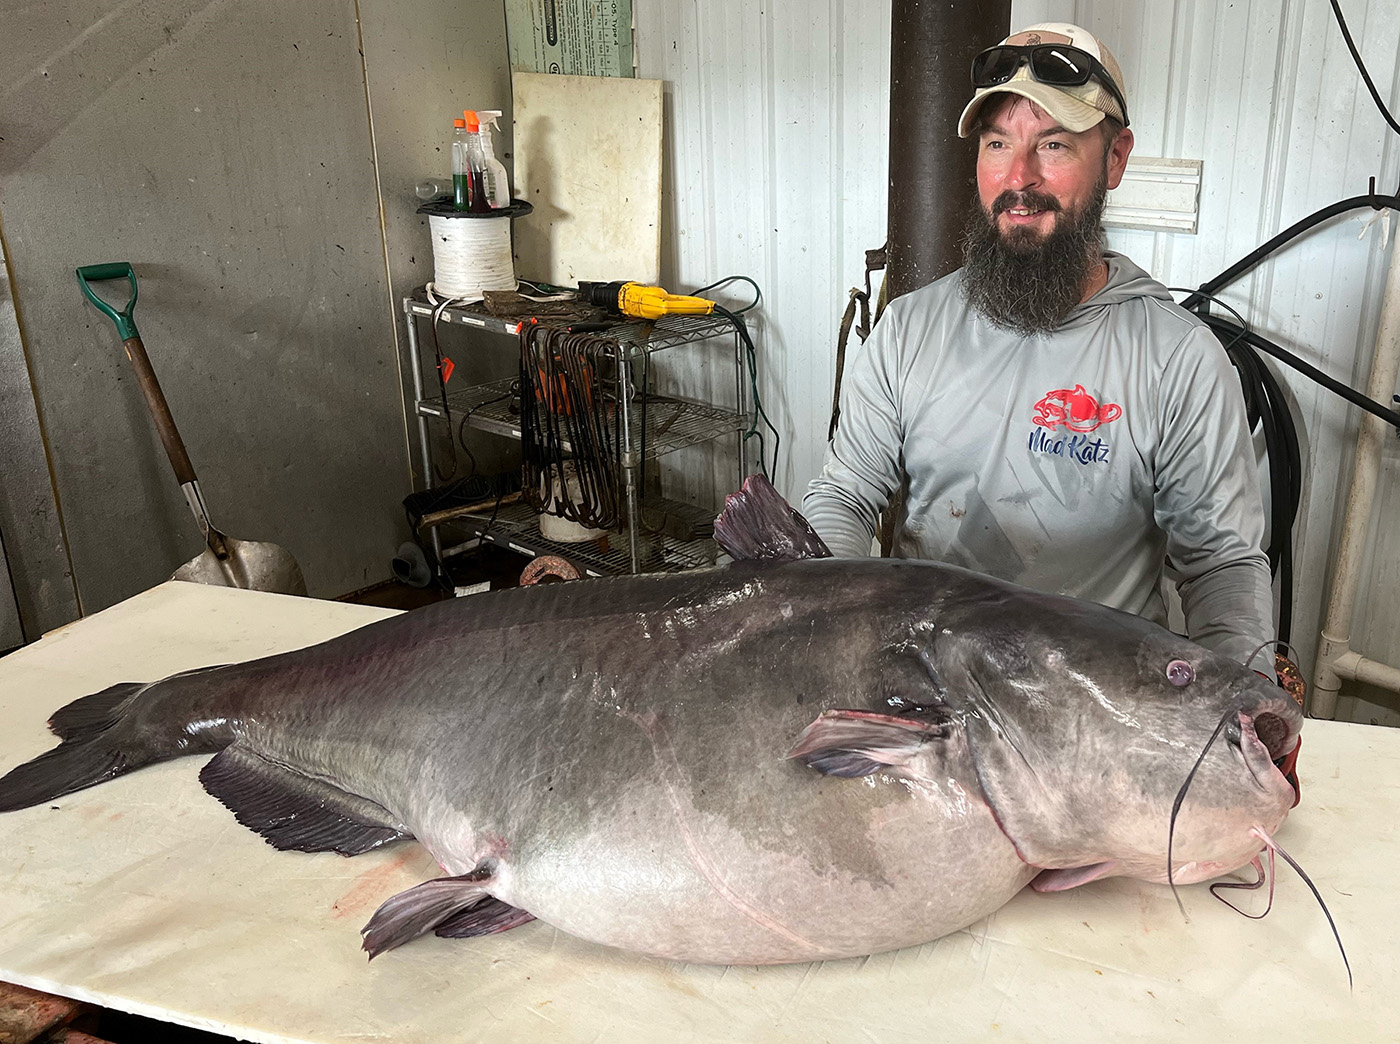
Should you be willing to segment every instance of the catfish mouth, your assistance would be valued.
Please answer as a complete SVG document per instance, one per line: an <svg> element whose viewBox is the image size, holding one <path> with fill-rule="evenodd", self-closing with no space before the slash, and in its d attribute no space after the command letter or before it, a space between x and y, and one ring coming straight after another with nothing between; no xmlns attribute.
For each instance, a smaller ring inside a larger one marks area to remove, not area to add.
<svg viewBox="0 0 1400 1044"><path fill-rule="evenodd" d="M1302 712L1292 698L1281 694L1276 697L1271 694L1238 709L1225 723L1224 737L1230 746L1244 753L1255 752L1266 755L1269 761L1278 762L1293 750L1297 743L1302 724Z"/></svg>
<svg viewBox="0 0 1400 1044"><path fill-rule="evenodd" d="M1253 719L1253 728L1258 740L1264 744L1268 751L1272 760L1278 760L1288 752L1289 725L1280 717L1271 711L1262 711Z"/></svg>
<svg viewBox="0 0 1400 1044"><path fill-rule="evenodd" d="M1287 724L1275 714L1263 710L1256 718L1241 709L1225 724L1224 737L1259 786L1266 789L1278 782L1283 782L1282 774L1274 762L1286 752L1289 730Z"/></svg>

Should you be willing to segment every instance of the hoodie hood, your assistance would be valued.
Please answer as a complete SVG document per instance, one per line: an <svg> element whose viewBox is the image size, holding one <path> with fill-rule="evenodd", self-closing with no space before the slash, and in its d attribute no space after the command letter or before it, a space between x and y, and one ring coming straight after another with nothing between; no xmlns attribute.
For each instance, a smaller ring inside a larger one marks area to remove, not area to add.
<svg viewBox="0 0 1400 1044"><path fill-rule="evenodd" d="M1061 328L1072 327L1097 317L1105 307L1124 303L1137 298L1152 298L1171 303L1173 299L1165 286L1147 273L1124 255L1104 250L1103 257L1108 267L1108 278L1106 284L1090 298L1071 309L1061 324Z"/></svg>

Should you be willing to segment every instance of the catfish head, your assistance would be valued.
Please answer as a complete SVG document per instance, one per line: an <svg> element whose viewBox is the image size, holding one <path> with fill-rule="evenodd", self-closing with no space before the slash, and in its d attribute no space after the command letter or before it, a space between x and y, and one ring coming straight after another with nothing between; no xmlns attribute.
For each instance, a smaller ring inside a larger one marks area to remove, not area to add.
<svg viewBox="0 0 1400 1044"><path fill-rule="evenodd" d="M1166 883L1169 837L1177 795L1200 760L1172 831L1173 882L1182 883L1212 879L1250 863L1264 846L1256 830L1271 834L1285 819L1296 795L1274 763L1295 747L1301 727L1302 711L1285 691L1246 668L1136 616L1082 601L1038 593L946 566L932 566L940 593L925 617L904 622L888 648L888 677L899 678L903 694L873 709L828 711L805 731L790 754L834 775L862 775L876 771L928 779L947 772L949 743L965 748L983 798L1023 861L1043 870L1033 884L1040 891L1065 889L1102 877L1119 875ZM1219 725L1222 739L1201 756Z"/></svg>
<svg viewBox="0 0 1400 1044"><path fill-rule="evenodd" d="M1084 601L1034 591L937 562L887 561L890 582L875 586L877 601L897 601L914 591L908 612L877 606L890 620L884 648L870 667L873 706L825 712L802 732L789 754L826 774L855 777L879 772L935 781L970 761L974 784L1023 861L1042 870L1034 885L1052 891L1115 874L1166 883L1170 850L1173 884L1219 877L1253 861L1292 807L1295 793L1273 762L1294 749L1302 725L1302 710L1284 690L1237 664L1137 616ZM760 476L751 476L715 522L715 538L734 559L772 563L829 557L830 553L811 526ZM1192 785L1178 811L1178 796L1189 778ZM1226 742L1209 744L1219 726Z"/></svg>

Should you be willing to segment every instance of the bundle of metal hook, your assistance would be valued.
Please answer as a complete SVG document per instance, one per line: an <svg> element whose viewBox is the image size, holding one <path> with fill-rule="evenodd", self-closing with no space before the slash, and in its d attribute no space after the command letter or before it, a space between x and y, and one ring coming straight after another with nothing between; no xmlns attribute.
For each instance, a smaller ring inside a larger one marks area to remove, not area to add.
<svg viewBox="0 0 1400 1044"><path fill-rule="evenodd" d="M592 529L615 529L619 521L618 479L622 441L616 389L618 380L618 343L612 339L541 324L521 322L519 338L521 351L521 428L524 497L537 511L553 514Z"/></svg>

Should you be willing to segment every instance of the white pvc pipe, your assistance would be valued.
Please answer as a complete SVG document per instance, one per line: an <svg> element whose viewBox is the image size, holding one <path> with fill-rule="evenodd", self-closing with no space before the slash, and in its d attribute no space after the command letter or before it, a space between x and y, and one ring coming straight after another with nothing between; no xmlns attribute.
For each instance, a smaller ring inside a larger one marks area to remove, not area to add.
<svg viewBox="0 0 1400 1044"><path fill-rule="evenodd" d="M1378 417L1365 412L1358 433L1354 467L1335 566L1331 595L1322 630L1310 706L1311 715L1320 718L1334 718L1338 692L1343 678L1359 679L1400 691L1400 671L1362 658L1348 647L1373 501L1381 472L1383 445L1391 427ZM1367 393L1374 401L1389 403L1400 374L1400 248L1391 255ZM1368 665L1365 678L1355 672L1361 662Z"/></svg>
<svg viewBox="0 0 1400 1044"><path fill-rule="evenodd" d="M1400 692L1400 669L1362 657L1359 653L1349 651L1334 661L1333 669L1342 677Z"/></svg>

